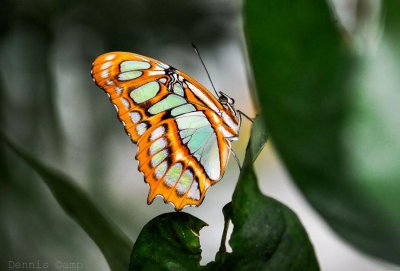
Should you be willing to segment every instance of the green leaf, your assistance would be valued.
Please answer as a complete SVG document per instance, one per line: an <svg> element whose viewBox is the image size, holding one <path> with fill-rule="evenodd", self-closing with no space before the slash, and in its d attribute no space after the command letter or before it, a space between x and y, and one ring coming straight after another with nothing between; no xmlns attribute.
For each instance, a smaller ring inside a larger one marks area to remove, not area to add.
<svg viewBox="0 0 400 271"><path fill-rule="evenodd" d="M161 215L150 221L143 229L135 243L131 258L130 270L285 270L289 271L302 270L318 270L318 264L312 246L304 229L295 214L282 204L260 193L252 164L264 146L267 136L263 121L260 117L255 120L250 141L247 148L245 162L232 201L223 210L225 221L225 228L222 238L220 250L216 256L216 261L210 263L206 266L200 266L201 252L199 238L199 230L207 224L195 217L185 213L170 213ZM225 244L229 220L233 221L234 227L230 242L233 252L227 254Z"/></svg>
<svg viewBox="0 0 400 271"><path fill-rule="evenodd" d="M343 37L326 1L251 0L245 2L245 28L248 47L263 116L277 150L294 180L310 202L338 234L363 251L400 264L400 217L397 210L400 205L400 168L397 164L400 160L399 89L400 82L396 73L400 68L398 27L400 23L400 1L384 0L385 29L381 43L375 42L379 47L370 54L366 51L356 56L351 39Z"/></svg>
<svg viewBox="0 0 400 271"><path fill-rule="evenodd" d="M199 238L199 230L208 224L189 214L181 212L174 212L161 215L151 220L142 230L133 248L129 270L150 270L154 271L161 270L181 271L186 270L200 270L201 252Z"/></svg>
<svg viewBox="0 0 400 271"><path fill-rule="evenodd" d="M224 209L225 219L230 218L234 226L229 244L232 248L232 253L226 253L224 247L221 248L215 263L211 263L208 267L213 270L284 270L288 271L303 270L319 270L318 263L312 246L304 229L296 215L287 207L281 203L269 197L263 195L260 191L252 164L264 146L267 135L261 118L257 118L254 123L251 138L247 148L245 162L236 188L233 197L232 203L228 204Z"/></svg>
<svg viewBox="0 0 400 271"><path fill-rule="evenodd" d="M251 132L251 136L246 150L245 159L243 163L243 168L247 168L253 164L264 147L268 138L268 134L262 116L257 116L254 120ZM240 177L239 180L240 182Z"/></svg>
<svg viewBox="0 0 400 271"><path fill-rule="evenodd" d="M0 137L14 152L34 169L40 176L48 187L55 198L65 212L81 226L97 245L106 259L111 270L116 271L123 271L127 270L129 263L129 256L133 245L130 239L103 214L101 212L89 198L83 190L74 184L74 181L65 175L53 169L30 156L15 144L8 139L4 134L0 132Z"/></svg>

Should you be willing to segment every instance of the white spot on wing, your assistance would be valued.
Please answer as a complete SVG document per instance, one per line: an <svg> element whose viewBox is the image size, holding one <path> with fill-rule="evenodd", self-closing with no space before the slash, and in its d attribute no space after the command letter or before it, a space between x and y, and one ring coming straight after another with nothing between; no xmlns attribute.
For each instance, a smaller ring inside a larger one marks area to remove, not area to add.
<svg viewBox="0 0 400 271"><path fill-rule="evenodd" d="M199 89L189 82L187 82L188 87L192 90L195 95L202 101L211 109L216 112L220 112L219 111L217 107L212 100L211 100Z"/></svg>
<svg viewBox="0 0 400 271"><path fill-rule="evenodd" d="M108 70L104 70L101 74L101 77L104 78L108 78L110 73L109 72Z"/></svg>
<svg viewBox="0 0 400 271"><path fill-rule="evenodd" d="M132 121L135 125L137 123L141 120L141 116L139 112L135 111L131 112L130 111L130 116Z"/></svg>
<svg viewBox="0 0 400 271"><path fill-rule="evenodd" d="M110 60L109 62L105 62L101 67L101 69L104 69L102 70L106 69L112 65L112 63Z"/></svg>
<svg viewBox="0 0 400 271"><path fill-rule="evenodd" d="M139 136L143 135L146 132L147 128L147 124L145 123L141 123L136 126L136 130Z"/></svg>
<svg viewBox="0 0 400 271"><path fill-rule="evenodd" d="M198 187L198 182L195 180L192 185L189 191L187 196L189 196L187 197L195 200L199 200L200 198L200 191Z"/></svg>
<svg viewBox="0 0 400 271"><path fill-rule="evenodd" d="M116 56L115 54L111 54L113 55L109 55L103 59L106 60L108 60L106 61L114 59Z"/></svg>
<svg viewBox="0 0 400 271"><path fill-rule="evenodd" d="M154 142L152 144L149 149L149 154L152 155L165 148L166 147L168 142L167 141L165 137L161 137L163 138L160 138Z"/></svg>
<svg viewBox="0 0 400 271"><path fill-rule="evenodd" d="M168 168L168 163L169 162L165 161L163 162L158 166L157 167L155 171L155 175L156 179L161 179L164 175L166 171Z"/></svg>
<svg viewBox="0 0 400 271"><path fill-rule="evenodd" d="M117 113L119 110L116 104L113 104L115 109L116 109Z"/></svg>
<svg viewBox="0 0 400 271"><path fill-rule="evenodd" d="M159 66L160 65L155 65L153 69L156 70L160 71L165 69Z"/></svg>
<svg viewBox="0 0 400 271"><path fill-rule="evenodd" d="M168 154L169 154L167 150L161 150L163 151L159 152L152 157L151 161L151 165L152 167L156 167L158 165L167 158Z"/></svg>
<svg viewBox="0 0 400 271"><path fill-rule="evenodd" d="M115 88L116 90L118 95L121 95L123 89L121 87L117 87Z"/></svg>
<svg viewBox="0 0 400 271"><path fill-rule="evenodd" d="M128 100L126 98L122 97L121 100L122 103L126 109L129 109L130 108L130 104Z"/></svg>
<svg viewBox="0 0 400 271"><path fill-rule="evenodd" d="M161 62L158 62L157 65L164 69L168 69L170 66Z"/></svg>
<svg viewBox="0 0 400 271"><path fill-rule="evenodd" d="M157 75L162 75L166 73L163 71L155 71L149 70L147 73L148 76Z"/></svg>
<svg viewBox="0 0 400 271"><path fill-rule="evenodd" d="M164 126L159 126L161 127L158 127L152 132L150 136L150 140L152 141L163 135L165 133L165 129Z"/></svg>

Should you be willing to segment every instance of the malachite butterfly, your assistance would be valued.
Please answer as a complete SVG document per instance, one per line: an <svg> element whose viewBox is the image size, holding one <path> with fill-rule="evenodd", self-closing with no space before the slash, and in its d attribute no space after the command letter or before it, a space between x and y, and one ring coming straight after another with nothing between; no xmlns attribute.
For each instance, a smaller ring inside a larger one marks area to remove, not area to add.
<svg viewBox="0 0 400 271"><path fill-rule="evenodd" d="M145 181L149 184L150 189L147 201L150 205L156 196L162 196L165 202L171 202L177 211L188 205L198 206L202 203L207 189L221 179L227 165L231 150L231 142L238 139L241 120L240 113L233 107L235 101L220 91L217 98L198 82L186 74L172 67L157 60L137 54L124 52L110 52L100 56L94 61L92 69L92 76L95 83L106 92L118 112L118 116L131 140L138 145L136 158L139 162L139 171L143 173Z"/></svg>

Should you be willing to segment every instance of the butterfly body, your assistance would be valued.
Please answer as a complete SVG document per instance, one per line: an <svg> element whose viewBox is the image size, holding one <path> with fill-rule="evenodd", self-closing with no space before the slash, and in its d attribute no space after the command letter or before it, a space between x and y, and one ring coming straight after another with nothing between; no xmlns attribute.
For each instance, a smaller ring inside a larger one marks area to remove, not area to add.
<svg viewBox="0 0 400 271"><path fill-rule="evenodd" d="M188 205L200 205L208 188L222 178L227 164L231 149L231 141L238 139L240 124L240 116L233 106L233 100L221 92L218 99L199 83L186 74L168 65L154 59L137 54L120 52L111 52L98 57L93 64L92 77L96 84L106 92L117 110L119 118L123 124L127 133L133 142L139 144L136 158L139 162L139 168L150 187L148 198L149 205L158 194L163 197L164 201L172 203L177 211Z"/></svg>

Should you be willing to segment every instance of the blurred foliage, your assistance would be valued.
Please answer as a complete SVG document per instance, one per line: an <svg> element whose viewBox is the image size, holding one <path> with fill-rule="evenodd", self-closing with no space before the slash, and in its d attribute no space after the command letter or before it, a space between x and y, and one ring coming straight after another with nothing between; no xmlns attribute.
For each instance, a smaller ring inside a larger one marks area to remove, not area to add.
<svg viewBox="0 0 400 271"><path fill-rule="evenodd" d="M131 50L133 45L138 46L148 45L152 42L158 44L163 40L176 44L187 45L191 41L195 42L203 40L217 42L224 38L229 32L231 25L227 23L236 14L235 5L230 5L225 1L194 1L190 2L179 0L165 2L153 0L147 1L117 0L111 3L105 0L97 1L92 0L80 1L57 1L39 0L35 1L23 0L21 1L6 1L8 9L3 9L7 19L3 26L11 26L16 23L24 23L36 27L50 39L48 45L52 44L51 39L65 26L73 24L89 27L92 31L99 32L107 42L110 50ZM157 33L157 36L149 37L148 33Z"/></svg>
<svg viewBox="0 0 400 271"><path fill-rule="evenodd" d="M43 164L39 161L27 154L2 134L0 134L0 138L21 158L33 168L40 176L52 193L53 195L65 212L79 224L93 240L102 252L112 270L126 270L130 253L132 242L113 224L108 220L82 190L77 186L68 177L57 171Z"/></svg>
<svg viewBox="0 0 400 271"><path fill-rule="evenodd" d="M367 39L360 44L365 48L357 48L356 35L345 34L324 1L257 1L246 1L244 10L245 16L245 29L250 57L254 73L263 114L274 144L293 178L310 202L338 234L363 251L389 261L400 264L400 217L398 211L400 204L400 168L397 164L400 160L399 89L400 82L396 73L400 70L399 45L400 1L383 1L383 28L382 37L372 35L373 44L376 48L369 48Z"/></svg>
<svg viewBox="0 0 400 271"><path fill-rule="evenodd" d="M210 48L232 36L233 27L231 23L238 16L238 6L228 1L154 1L142 0L90 1L51 1L45 0L25 1L7 1L2 1L0 12L0 119L1 129L27 151L47 164L69 174L83 185L99 205L109 211L117 209L118 205L104 186L109 160L96 158L106 156L109 144L102 144L117 134L108 126L106 111L98 102L98 92L90 77L90 66L94 58L105 51L122 50L152 53L159 56L174 47L177 52L192 51L189 43L194 42L203 48ZM71 261L82 260L84 265L94 269L104 266L105 262L97 262L99 253L84 232L67 217L54 201L44 184L37 181L37 175L12 152L0 143L0 239L1 246L0 263L6 263L10 260L30 262L38 260L52 262L59 260ZM112 213L114 217L125 223L125 227L130 227L130 234L134 236L138 234L146 215L132 223L128 223L126 217L142 212L127 206Z"/></svg>

